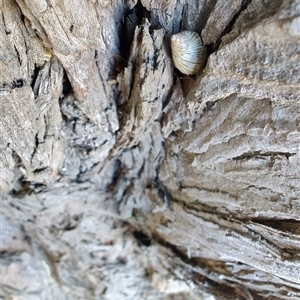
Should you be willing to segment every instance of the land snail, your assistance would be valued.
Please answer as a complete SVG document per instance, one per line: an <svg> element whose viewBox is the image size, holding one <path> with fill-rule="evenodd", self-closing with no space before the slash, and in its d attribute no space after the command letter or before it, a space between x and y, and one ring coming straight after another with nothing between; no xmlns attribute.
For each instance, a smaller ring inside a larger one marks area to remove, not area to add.
<svg viewBox="0 0 300 300"><path fill-rule="evenodd" d="M196 32L190 31L182 31L182 32L175 34L171 36L171 49L173 61L176 68L182 73L187 75L191 75L199 73L205 66L207 57L207 53L206 48L203 44L200 36Z"/></svg>

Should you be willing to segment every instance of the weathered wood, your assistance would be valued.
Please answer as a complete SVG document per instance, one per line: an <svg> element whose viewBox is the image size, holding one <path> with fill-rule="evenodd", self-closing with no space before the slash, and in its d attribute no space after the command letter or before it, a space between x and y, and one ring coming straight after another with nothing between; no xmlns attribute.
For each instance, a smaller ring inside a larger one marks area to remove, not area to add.
<svg viewBox="0 0 300 300"><path fill-rule="evenodd" d="M41 1L1 0L0 97L1 104L0 127L0 184L2 201L1 236L2 245L1 296L8 299L293 299L300 299L300 146L299 122L300 108L300 5L298 0L254 1L212 1L166 2L156 1ZM193 77L182 76L173 70L170 51L170 36L182 30L194 30L201 34L210 54L204 72Z"/></svg>

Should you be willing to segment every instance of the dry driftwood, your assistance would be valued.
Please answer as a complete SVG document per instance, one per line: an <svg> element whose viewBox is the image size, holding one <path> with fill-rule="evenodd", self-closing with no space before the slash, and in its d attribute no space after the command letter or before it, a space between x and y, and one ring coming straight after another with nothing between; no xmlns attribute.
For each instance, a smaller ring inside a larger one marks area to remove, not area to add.
<svg viewBox="0 0 300 300"><path fill-rule="evenodd" d="M185 1L117 1L98 0L73 1L1 0L0 88L1 114L0 184L2 200L1 239L2 244L1 297L8 299L300 299L300 138L299 134L300 108L300 2L284 0L250 1L234 0L229 4L221 0ZM201 34L209 53L206 67L201 74L191 77L183 76L174 71L170 56L170 36L182 30L194 30Z"/></svg>

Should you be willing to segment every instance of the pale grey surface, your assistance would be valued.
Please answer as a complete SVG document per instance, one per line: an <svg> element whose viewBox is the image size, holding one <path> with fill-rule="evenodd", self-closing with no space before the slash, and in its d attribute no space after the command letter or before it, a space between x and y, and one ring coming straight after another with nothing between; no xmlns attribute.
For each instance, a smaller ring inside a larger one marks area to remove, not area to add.
<svg viewBox="0 0 300 300"><path fill-rule="evenodd" d="M1 293L7 299L260 299L275 297L282 299L300 299L299 219L300 213L300 138L299 134L300 96L299 85L300 21L299 1L242 1L235 1L231 6L223 7L221 1L171 1L159 7L155 1L140 1L147 10L137 9L131 13L150 18L138 24L130 18L136 32L123 30L126 17L136 3L118 1L26 1L2 0L0 64L0 98L1 104L0 127L0 157L2 216L1 222L2 260L1 277L3 285ZM181 28L198 31L211 52L204 72L193 78L179 76L173 72L169 44L169 36ZM141 230L151 238L151 245L146 247L147 238L135 239L134 233ZM130 57L125 56L124 38L132 39Z"/></svg>

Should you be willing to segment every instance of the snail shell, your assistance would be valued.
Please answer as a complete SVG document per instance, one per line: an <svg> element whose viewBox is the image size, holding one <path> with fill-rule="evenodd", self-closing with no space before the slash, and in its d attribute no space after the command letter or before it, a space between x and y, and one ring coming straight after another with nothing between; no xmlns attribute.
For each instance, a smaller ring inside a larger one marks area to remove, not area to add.
<svg viewBox="0 0 300 300"><path fill-rule="evenodd" d="M175 67L184 74L189 75L195 74L200 72L204 68L206 61L207 56L206 47L202 43L200 36L196 32L190 31L184 31L177 34L171 36L171 44L172 56Z"/></svg>

